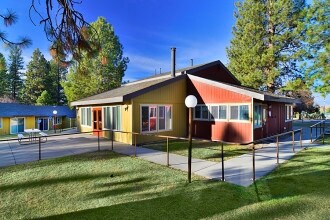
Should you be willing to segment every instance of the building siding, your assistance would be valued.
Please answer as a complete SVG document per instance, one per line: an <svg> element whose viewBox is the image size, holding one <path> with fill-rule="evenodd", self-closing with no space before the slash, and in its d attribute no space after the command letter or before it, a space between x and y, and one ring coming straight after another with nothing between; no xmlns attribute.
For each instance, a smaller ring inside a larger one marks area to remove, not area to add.
<svg viewBox="0 0 330 220"><path fill-rule="evenodd" d="M187 135L186 128L186 121L187 123L186 114L187 109L185 106L184 101L186 97L186 79L182 79L168 85L159 88L147 93L141 95L137 97L132 100L133 104L133 132L140 133L141 119L141 105L149 104L166 105L172 105L172 131L163 131L155 133L147 133L150 134L155 134L172 136L183 137ZM156 141L161 139L152 136L138 135L137 140L137 144Z"/></svg>
<svg viewBox="0 0 330 220"><path fill-rule="evenodd" d="M249 121L232 121L227 119L226 121L204 121L194 120L193 125L194 130L193 133L195 137L208 139L215 140L220 140L230 142L240 143L244 143L252 141L252 133L253 125L252 121L253 113L253 109L251 103L251 97L246 95L241 94L213 86L194 80L187 80L188 94L192 94L195 95L198 101L198 104L224 104L228 105L239 104L247 104L249 107Z"/></svg>

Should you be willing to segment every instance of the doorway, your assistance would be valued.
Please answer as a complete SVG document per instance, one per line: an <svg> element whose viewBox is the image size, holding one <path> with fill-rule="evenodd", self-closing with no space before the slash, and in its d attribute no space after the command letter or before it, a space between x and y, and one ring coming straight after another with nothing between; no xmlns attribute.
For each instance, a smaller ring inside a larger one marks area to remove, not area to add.
<svg viewBox="0 0 330 220"><path fill-rule="evenodd" d="M100 108L93 108L92 113L93 111L93 135L96 135L97 136L99 132L100 137L102 136L102 132L99 131L102 131L102 109Z"/></svg>
<svg viewBox="0 0 330 220"><path fill-rule="evenodd" d="M37 123L38 121L38 129L40 130L45 130L43 131L48 130L49 130L49 122L48 118L38 118Z"/></svg>

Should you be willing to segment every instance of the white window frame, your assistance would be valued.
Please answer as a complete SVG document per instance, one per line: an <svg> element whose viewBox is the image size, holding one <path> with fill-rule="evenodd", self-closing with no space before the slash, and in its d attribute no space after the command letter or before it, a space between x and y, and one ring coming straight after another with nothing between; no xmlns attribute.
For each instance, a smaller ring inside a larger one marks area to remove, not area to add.
<svg viewBox="0 0 330 220"><path fill-rule="evenodd" d="M209 120L212 121L228 121L228 105L226 104L212 104L208 105L209 107ZM216 106L218 110L217 113L218 111L218 118L216 118L212 119L212 107L213 107ZM226 109L226 114L225 116L227 117L223 118L220 118L220 107L225 107Z"/></svg>
<svg viewBox="0 0 330 220"><path fill-rule="evenodd" d="M106 130L111 130L118 131L122 130L122 109L120 105L115 105L117 106L103 106L102 109L102 120L103 129ZM105 111L106 108L108 108L110 113L110 128L106 128L105 125L106 125L105 120L106 120ZM115 125L114 120L114 108L118 108L119 111L118 112L116 116L119 120L116 124L118 125L115 128L114 125Z"/></svg>
<svg viewBox="0 0 330 220"><path fill-rule="evenodd" d="M285 107L285 122L292 121L293 119L293 105L290 105L286 104ZM291 111L291 116L290 114Z"/></svg>
<svg viewBox="0 0 330 220"><path fill-rule="evenodd" d="M228 121L231 122L248 123L250 123L251 113L251 107L250 103L241 103L237 104L228 104L227 111ZM240 119L240 110L241 112L240 107L243 106L248 106L248 119ZM231 107L233 106L237 106L238 108L238 119L231 119Z"/></svg>
<svg viewBox="0 0 330 220"><path fill-rule="evenodd" d="M168 104L141 104L140 107L140 132L143 133L154 133L161 132L172 131L173 129L173 106ZM142 108L144 107L148 107L148 120L149 130L147 131L142 131ZM165 118L165 129L159 129L159 107L164 107L164 114L162 118L161 119ZM171 109L170 115L171 117L170 124L170 128L168 129L166 129L167 118L166 117L166 109L169 108ZM151 131L150 128L150 118L154 118L156 121L156 129ZM153 117L150 117L150 110L151 108L155 109Z"/></svg>
<svg viewBox="0 0 330 220"><path fill-rule="evenodd" d="M92 127L92 108L90 107L81 107L80 111L81 115L80 116L80 120L81 126L88 127ZM88 124L88 115L87 111L89 110L90 112L90 118L89 123L91 124ZM86 111L85 120L84 119L83 114L83 110ZM85 123L86 121L86 125Z"/></svg>
<svg viewBox="0 0 330 220"><path fill-rule="evenodd" d="M251 103L225 103L227 104L221 103L214 103L210 104L206 104L208 105L203 104L199 104L194 108L193 115L193 119L196 121L216 121L233 122L246 123L250 123L251 121ZM202 109L201 110L201 117L196 117L195 110L196 112L196 107L202 108L202 107L202 106L206 106L208 109L208 119L202 118ZM248 119L243 119L245 120L240 119L240 107L243 106L248 106ZM230 118L231 114L231 106L237 106L238 108L238 119L232 119ZM211 114L212 106L218 106L218 119L212 119ZM226 108L226 119L220 119L220 106L225 106Z"/></svg>

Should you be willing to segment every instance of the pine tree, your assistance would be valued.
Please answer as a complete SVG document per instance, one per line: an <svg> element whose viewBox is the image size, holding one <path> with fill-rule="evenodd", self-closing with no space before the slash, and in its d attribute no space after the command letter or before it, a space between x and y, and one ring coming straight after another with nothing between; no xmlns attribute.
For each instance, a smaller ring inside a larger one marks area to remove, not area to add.
<svg viewBox="0 0 330 220"><path fill-rule="evenodd" d="M8 92L8 80L7 69L5 57L0 52L0 97L4 97Z"/></svg>
<svg viewBox="0 0 330 220"><path fill-rule="evenodd" d="M95 57L83 56L79 59L79 63L76 63L70 70L65 81L62 82L65 94L69 102L106 91L116 87L120 86L129 60L127 57L123 57L123 46L120 44L118 36L115 35L113 28L105 19L101 17L95 22L91 23L93 31L87 31L85 34L89 36L89 40L92 42L91 45L102 45L101 49ZM98 34L93 34L95 30Z"/></svg>
<svg viewBox="0 0 330 220"><path fill-rule="evenodd" d="M61 84L62 81L65 80L67 72L67 65L66 63L61 61L61 60L52 59L50 62L50 72L49 77L47 83L47 90L50 95L54 101L54 104L61 105L65 105L67 102L66 96L65 96L63 88Z"/></svg>
<svg viewBox="0 0 330 220"><path fill-rule="evenodd" d="M306 72L306 76L310 85L314 87L315 91L320 93L325 98L330 92L330 26L330 0L314 0L311 6L308 11L306 22L307 28L306 41L309 46L309 59L307 63L308 67Z"/></svg>
<svg viewBox="0 0 330 220"><path fill-rule="evenodd" d="M304 34L304 25L305 5L304 0L262 0L258 1L252 0L244 0L246 1L236 3L238 11L235 15L236 19L236 23L233 29L233 38L230 46L227 50L227 55L229 59L229 68L237 78L241 81L243 85L272 92L278 91L284 82L293 79L302 74L298 66L302 58L303 52L302 37Z"/></svg>
<svg viewBox="0 0 330 220"><path fill-rule="evenodd" d="M49 65L43 54L41 53L39 49L35 49L32 56L32 60L28 63L27 68L27 70L25 75L26 77L24 85L22 92L21 99L23 103L31 104L35 104L38 98L41 94L46 88L45 81L46 80L49 73Z"/></svg>
<svg viewBox="0 0 330 220"><path fill-rule="evenodd" d="M9 65L9 73L8 77L10 98L14 99L15 100L17 99L20 93L23 86L23 80L22 78L24 75L23 71L22 73L24 63L22 55L22 50L17 46L12 46L11 48L10 46Z"/></svg>

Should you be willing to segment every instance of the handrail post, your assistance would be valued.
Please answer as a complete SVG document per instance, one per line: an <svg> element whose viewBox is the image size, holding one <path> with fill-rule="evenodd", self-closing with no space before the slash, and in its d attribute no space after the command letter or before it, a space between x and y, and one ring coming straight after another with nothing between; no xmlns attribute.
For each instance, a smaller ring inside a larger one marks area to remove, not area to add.
<svg viewBox="0 0 330 220"><path fill-rule="evenodd" d="M294 131L292 131L292 150L293 154L295 151L294 146L295 148L295 136L294 138L295 134L294 136Z"/></svg>
<svg viewBox="0 0 330 220"><path fill-rule="evenodd" d="M98 133L98 151L100 151L100 141L99 132L101 131L97 131Z"/></svg>
<svg viewBox="0 0 330 220"><path fill-rule="evenodd" d="M41 160L41 137L39 137L39 160Z"/></svg>
<svg viewBox="0 0 330 220"><path fill-rule="evenodd" d="M167 136L167 166L169 166L169 139Z"/></svg>
<svg viewBox="0 0 330 220"><path fill-rule="evenodd" d="M114 137L114 133L112 129L111 132L111 147L113 152L113 147Z"/></svg>
<svg viewBox="0 0 330 220"><path fill-rule="evenodd" d="M253 181L254 183L256 179L255 172L255 148L254 143L252 143L253 157Z"/></svg>
<svg viewBox="0 0 330 220"><path fill-rule="evenodd" d="M135 150L134 155L136 158L137 153L137 149L136 138L136 134L134 134L134 140Z"/></svg>
<svg viewBox="0 0 330 220"><path fill-rule="evenodd" d="M277 164L279 164L279 136L276 137L276 141L277 149L276 147L277 157L276 155L277 160Z"/></svg>
<svg viewBox="0 0 330 220"><path fill-rule="evenodd" d="M222 168L222 181L226 181L225 180L224 174L225 176L224 171L224 153L223 146L223 142L221 142L221 154Z"/></svg>
<svg viewBox="0 0 330 220"><path fill-rule="evenodd" d="M322 136L323 141L323 145L324 145L325 133L325 124L323 124L323 136L322 134L323 138Z"/></svg>
<svg viewBox="0 0 330 220"><path fill-rule="evenodd" d="M302 149L302 135L303 131L304 130L300 129L300 146Z"/></svg>

